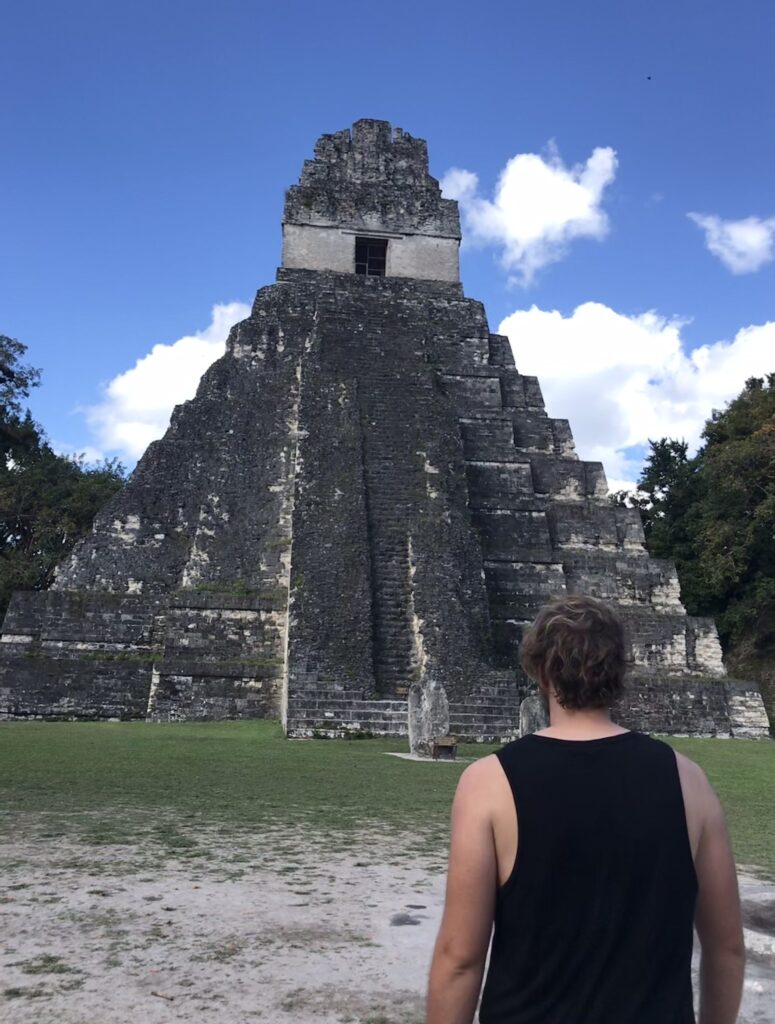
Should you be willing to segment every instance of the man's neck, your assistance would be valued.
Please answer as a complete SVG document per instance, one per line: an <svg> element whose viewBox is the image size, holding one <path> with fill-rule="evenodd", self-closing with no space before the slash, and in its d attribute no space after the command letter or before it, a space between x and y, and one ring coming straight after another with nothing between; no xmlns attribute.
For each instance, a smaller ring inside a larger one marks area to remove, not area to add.
<svg viewBox="0 0 775 1024"><path fill-rule="evenodd" d="M587 740L616 735L627 731L611 721L608 709L569 710L559 705L554 696L549 694L549 708L550 726L539 734L556 738L576 740Z"/></svg>

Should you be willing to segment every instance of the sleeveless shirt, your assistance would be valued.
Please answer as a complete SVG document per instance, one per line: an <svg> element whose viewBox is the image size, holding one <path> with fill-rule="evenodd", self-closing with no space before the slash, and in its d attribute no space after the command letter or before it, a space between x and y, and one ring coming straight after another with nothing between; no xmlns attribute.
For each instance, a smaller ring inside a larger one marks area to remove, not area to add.
<svg viewBox="0 0 775 1024"><path fill-rule="evenodd" d="M493 939L479 1017L480 1024L694 1024L690 971L697 886L675 753L668 745L633 731L595 740L573 741L530 735L506 745L497 754L516 801L519 848L512 873L497 893Z"/></svg>

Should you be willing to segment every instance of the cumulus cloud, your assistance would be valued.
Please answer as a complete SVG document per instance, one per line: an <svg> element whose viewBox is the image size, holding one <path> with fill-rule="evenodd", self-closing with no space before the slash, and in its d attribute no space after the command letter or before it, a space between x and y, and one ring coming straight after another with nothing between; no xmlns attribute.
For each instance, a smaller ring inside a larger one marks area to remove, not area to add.
<svg viewBox="0 0 775 1024"><path fill-rule="evenodd" d="M689 351L681 333L687 322L650 312L630 317L599 303L588 302L578 306L570 316L536 307L511 313L500 325L499 332L509 336L519 371L539 376L549 414L569 419L581 458L603 462L612 489L633 483L639 475L647 441L667 436L688 441L692 451L699 447L701 430L710 413L737 395L747 378L775 371L775 321L744 327L733 339L714 342Z"/></svg>
<svg viewBox="0 0 775 1024"><path fill-rule="evenodd" d="M104 387L102 401L83 410L95 439L91 453L116 454L132 463L139 458L150 442L162 436L166 429L174 406L193 397L202 374L224 352L226 339L232 325L248 316L251 308L243 302L214 305L210 324L202 330L183 337L169 344L157 344L131 368L115 377Z"/></svg>
<svg viewBox="0 0 775 1024"><path fill-rule="evenodd" d="M687 216L704 231L706 247L733 273L737 275L756 272L775 258L775 217L766 219L753 216L738 220L724 220L718 216L690 212Z"/></svg>
<svg viewBox="0 0 775 1024"><path fill-rule="evenodd" d="M52 439L52 447L57 454L82 461L88 465L93 465L102 461L104 457L104 453L102 449L89 444L78 447L66 442L61 442L56 439Z"/></svg>
<svg viewBox="0 0 775 1024"><path fill-rule="evenodd" d="M554 146L550 146L545 156L532 153L517 154L509 160L499 177L493 200L479 195L479 182L476 173L458 168L451 168L441 180L442 194L459 202L463 220L465 243L477 245L494 245L501 248L503 265L522 285L530 284L538 270L562 258L573 240L579 238L603 239L609 231L608 218L601 206L605 190L614 180L617 167L616 152L609 147L597 147L585 163L569 167L564 164Z"/></svg>

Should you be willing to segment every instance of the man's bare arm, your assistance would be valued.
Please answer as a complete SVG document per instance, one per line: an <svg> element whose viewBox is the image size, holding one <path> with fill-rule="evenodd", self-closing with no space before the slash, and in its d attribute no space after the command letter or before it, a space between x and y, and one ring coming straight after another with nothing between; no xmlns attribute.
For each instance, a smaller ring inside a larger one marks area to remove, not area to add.
<svg viewBox="0 0 775 1024"><path fill-rule="evenodd" d="M487 758L470 766L462 775L453 804L451 844L444 913L432 960L427 1001L427 1024L471 1024L476 1008L492 927L497 879L496 858L491 819L487 804L488 778L494 769Z"/></svg>
<svg viewBox="0 0 775 1024"><path fill-rule="evenodd" d="M700 1004L698 1024L734 1024L737 1018L742 992L745 961L745 952L736 869L723 811L720 802L701 769L690 761L691 768L681 764L681 774L685 789L685 799L693 800L701 809L701 827L695 858L695 866L699 886L695 923L701 946L700 975Z"/></svg>

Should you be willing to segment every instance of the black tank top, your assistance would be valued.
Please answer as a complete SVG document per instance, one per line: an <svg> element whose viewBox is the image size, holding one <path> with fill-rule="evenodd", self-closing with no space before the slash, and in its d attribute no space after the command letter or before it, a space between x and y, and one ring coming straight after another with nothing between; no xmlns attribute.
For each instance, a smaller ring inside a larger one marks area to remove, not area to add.
<svg viewBox="0 0 775 1024"><path fill-rule="evenodd" d="M641 734L630 732L591 741L567 741L533 734L509 744L497 753L516 800L519 849L512 874L498 891L490 962L480 1010L480 1024L692 1024L694 1020L690 971L697 886L675 756L670 746Z"/></svg>

